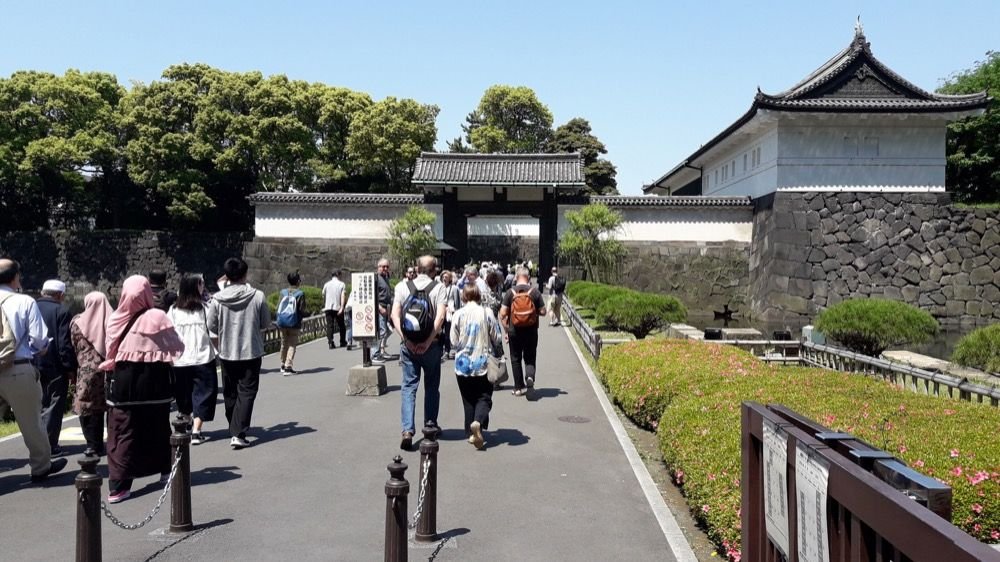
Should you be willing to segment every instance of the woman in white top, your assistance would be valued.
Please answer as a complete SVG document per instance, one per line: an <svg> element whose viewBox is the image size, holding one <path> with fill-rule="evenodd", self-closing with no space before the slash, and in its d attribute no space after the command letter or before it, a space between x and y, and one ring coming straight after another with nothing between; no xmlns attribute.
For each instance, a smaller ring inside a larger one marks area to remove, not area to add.
<svg viewBox="0 0 1000 562"><path fill-rule="evenodd" d="M493 387L487 376L489 361L494 349L502 345L502 335L499 323L491 310L480 305L481 294L477 285L471 282L462 289L463 307L454 313L450 334L451 342L456 353L454 365L457 381L462 398L465 416L465 429L470 434L469 442L479 449L483 449L485 444L482 432L488 428L489 416L492 406Z"/></svg>
<svg viewBox="0 0 1000 562"><path fill-rule="evenodd" d="M179 414L193 416L192 445L198 445L208 439L201 432L203 422L214 420L218 390L216 367L215 335L209 332L206 319L206 307L202 298L204 282L200 276L186 276L180 283L178 299L167 313L184 345L184 354L172 364L175 381L175 396Z"/></svg>

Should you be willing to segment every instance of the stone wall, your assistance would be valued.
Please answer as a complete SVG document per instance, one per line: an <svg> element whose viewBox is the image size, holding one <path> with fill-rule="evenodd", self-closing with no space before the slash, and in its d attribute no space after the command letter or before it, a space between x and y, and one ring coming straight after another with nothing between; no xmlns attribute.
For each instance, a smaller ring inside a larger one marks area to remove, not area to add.
<svg viewBox="0 0 1000 562"><path fill-rule="evenodd" d="M57 278L67 283L67 293L72 297L80 299L88 292L99 289L117 297L123 279L133 274L145 274L155 268L165 269L172 286L176 288L178 275L189 273L202 273L211 284L221 273L223 263L228 257L241 255L243 243L252 237L249 233L223 233L140 231L51 231L47 232L17 232L0 235L0 255L16 258L22 265L22 282L27 292L37 292L46 279Z"/></svg>
<svg viewBox="0 0 1000 562"><path fill-rule="evenodd" d="M250 276L256 286L266 292L272 292L287 285L286 277L289 272L298 271L302 277L302 285L321 286L330 278L333 269L342 269L347 272L374 271L379 259L388 255L388 247L385 241L372 239L314 239L258 238L245 244L243 256L250 269ZM392 275L397 278L400 273L398 265L392 264ZM344 279L349 283L349 275Z"/></svg>
<svg viewBox="0 0 1000 562"><path fill-rule="evenodd" d="M519 260L531 260L536 263L539 261L539 238L524 236L497 236L471 235L468 239L468 254L472 260L486 260L509 264L515 263Z"/></svg>
<svg viewBox="0 0 1000 562"><path fill-rule="evenodd" d="M987 323L1000 318L1000 212L989 210L965 209L951 205L949 195L942 193L778 193L757 201L750 264L752 312L766 320L814 316L820 309L849 298L872 296L904 301L927 310L944 323Z"/></svg>

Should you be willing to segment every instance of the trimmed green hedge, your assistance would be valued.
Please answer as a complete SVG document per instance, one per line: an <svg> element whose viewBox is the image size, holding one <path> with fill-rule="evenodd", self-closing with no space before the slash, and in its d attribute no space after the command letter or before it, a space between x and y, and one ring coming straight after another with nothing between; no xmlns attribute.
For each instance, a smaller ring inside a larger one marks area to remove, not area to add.
<svg viewBox="0 0 1000 562"><path fill-rule="evenodd" d="M895 455L912 467L953 486L953 522L981 541L1000 543L1000 443L995 438L996 428L1000 427L1000 408L916 394L866 376L808 368L771 366L734 347L682 340L656 339L622 344L605 349L599 362L600 375L612 398L637 425L657 430L664 458L696 518L705 525L712 540L735 561L740 551L740 405L744 400L783 404L835 430L847 431Z"/></svg>
<svg viewBox="0 0 1000 562"><path fill-rule="evenodd" d="M675 298L670 296L629 291L611 296L597 307L596 316L603 324L613 329L630 333L637 339L642 339L655 330L661 329L673 322L680 322L686 319L686 308Z"/></svg>
<svg viewBox="0 0 1000 562"><path fill-rule="evenodd" d="M582 307L596 310L603 302L615 296L626 294L633 291L625 288L598 284L594 284L581 290L576 293L576 297L570 297L574 304Z"/></svg>
<svg viewBox="0 0 1000 562"><path fill-rule="evenodd" d="M963 337L959 342L953 354L953 361L961 365L975 368L994 373L1000 373L1000 324L994 324L986 327L977 329Z"/></svg>
<svg viewBox="0 0 1000 562"><path fill-rule="evenodd" d="M863 298L844 301L834 305L821 312L816 319L816 329L853 351L877 358L882 352L891 347L907 344L916 344L923 343L938 332L938 323L928 312L903 302L873 298Z"/></svg>
<svg viewBox="0 0 1000 562"><path fill-rule="evenodd" d="M303 285L299 287L303 292L305 296L305 316L308 317L322 312L325 303L323 297L321 288ZM276 291L268 295L266 300L272 316L275 317L280 297L280 291Z"/></svg>

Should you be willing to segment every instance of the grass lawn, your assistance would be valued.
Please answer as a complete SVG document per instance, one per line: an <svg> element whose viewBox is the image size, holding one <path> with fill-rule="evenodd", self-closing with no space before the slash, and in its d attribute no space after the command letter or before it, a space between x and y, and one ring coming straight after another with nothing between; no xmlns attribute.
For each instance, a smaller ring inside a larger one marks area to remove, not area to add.
<svg viewBox="0 0 1000 562"><path fill-rule="evenodd" d="M0 422L0 438L8 436L19 431L16 422Z"/></svg>
<svg viewBox="0 0 1000 562"><path fill-rule="evenodd" d="M963 209L977 209L996 210L1000 209L1000 202L991 202L987 203L956 203L955 207Z"/></svg>

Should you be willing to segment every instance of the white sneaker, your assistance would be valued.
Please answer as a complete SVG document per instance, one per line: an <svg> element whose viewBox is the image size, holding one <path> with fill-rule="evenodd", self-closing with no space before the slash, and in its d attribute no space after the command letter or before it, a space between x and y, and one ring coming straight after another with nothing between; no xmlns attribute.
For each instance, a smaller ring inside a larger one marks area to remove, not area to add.
<svg viewBox="0 0 1000 562"><path fill-rule="evenodd" d="M230 443L231 447L236 450L252 446L250 442L243 438L237 437L232 437Z"/></svg>

